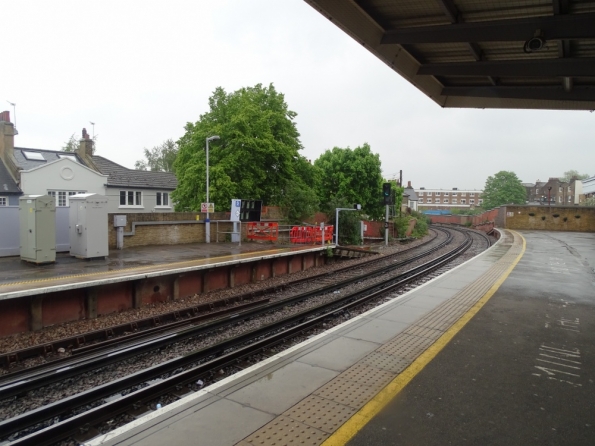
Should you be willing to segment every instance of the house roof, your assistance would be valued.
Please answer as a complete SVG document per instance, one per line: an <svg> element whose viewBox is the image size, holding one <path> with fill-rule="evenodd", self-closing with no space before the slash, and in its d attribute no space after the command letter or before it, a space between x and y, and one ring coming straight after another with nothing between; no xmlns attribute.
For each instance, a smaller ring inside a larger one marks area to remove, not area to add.
<svg viewBox="0 0 595 446"><path fill-rule="evenodd" d="M405 188L404 193L408 195L410 201L418 201L418 197L414 189L412 188Z"/></svg>
<svg viewBox="0 0 595 446"><path fill-rule="evenodd" d="M533 183L521 183L524 187L529 188L535 187L535 184Z"/></svg>
<svg viewBox="0 0 595 446"><path fill-rule="evenodd" d="M174 174L169 172L160 172L129 169L100 156L95 155L91 158L99 170L104 174L109 175L107 185L109 187L145 188L154 189L163 189L174 190L177 186L177 180Z"/></svg>
<svg viewBox="0 0 595 446"><path fill-rule="evenodd" d="M56 161L61 159L60 155L73 155L78 163L83 164L81 160L76 153L72 152L57 151L37 149L27 148L15 147L13 151L17 166L18 167L24 170L28 170L42 166L50 162ZM27 159L26 154L27 152L40 154L43 159L41 160Z"/></svg>
<svg viewBox="0 0 595 446"><path fill-rule="evenodd" d="M10 174L4 163L0 159L0 195L11 194L21 194L22 192Z"/></svg>
<svg viewBox="0 0 595 446"><path fill-rule="evenodd" d="M593 0L520 1L516 0L482 1L470 0L304 0L388 66L407 80L442 107L548 109L595 109L595 13Z"/></svg>

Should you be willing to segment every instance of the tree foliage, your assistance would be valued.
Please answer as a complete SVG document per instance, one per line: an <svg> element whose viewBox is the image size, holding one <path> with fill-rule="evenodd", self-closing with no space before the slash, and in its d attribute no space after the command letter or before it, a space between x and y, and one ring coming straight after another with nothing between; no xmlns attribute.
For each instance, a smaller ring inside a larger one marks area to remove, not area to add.
<svg viewBox="0 0 595 446"><path fill-rule="evenodd" d="M357 245L361 244L361 224L362 212L354 210L344 210L339 212L339 244L344 244ZM329 223L335 227L335 232L337 227L336 220L336 208L343 208L352 209L353 204L348 200L343 197L332 197L328 203L330 209L333 211L329 213Z"/></svg>
<svg viewBox="0 0 595 446"><path fill-rule="evenodd" d="M318 176L317 193L323 210L329 213L334 213L333 201L338 199L350 205L358 203L362 205L362 211L374 218L381 218L384 214L384 207L382 199L382 187L383 179L381 171L381 162L378 154L372 153L369 145L366 143L354 149L336 147L323 153L314 163Z"/></svg>
<svg viewBox="0 0 595 446"><path fill-rule="evenodd" d="M581 174L576 170L571 170L564 172L563 176L558 179L563 182L568 182L574 177L575 177L579 180L583 180L589 178L589 174Z"/></svg>
<svg viewBox="0 0 595 446"><path fill-rule="evenodd" d="M504 204L525 204L526 200L526 191L520 180L514 172L508 171L501 171L492 176L488 176L482 195L484 208L489 209L497 207Z"/></svg>
<svg viewBox="0 0 595 446"><path fill-rule="evenodd" d="M591 196L591 197L586 198L584 202L581 204L584 206L594 206L595 208L595 196Z"/></svg>
<svg viewBox="0 0 595 446"><path fill-rule="evenodd" d="M173 172L174 164L178 151L178 144L171 139L168 139L158 146L153 147L151 150L144 148L144 153L145 159L136 161L135 165L135 169L140 170L146 170L166 172Z"/></svg>
<svg viewBox="0 0 595 446"><path fill-rule="evenodd" d="M265 205L289 206L292 217L297 218L307 213L316 206L316 197L312 189L312 167L299 153L302 147L294 120L296 113L288 109L283 94L277 92L272 84L265 88L260 84L253 87L243 88L229 94L222 87L217 88L209 99L209 111L202 115L197 122L185 125L186 132L178 142L179 150L174 166L179 185L172 195L177 204L176 209L198 210L206 198L206 164L205 141L208 136L219 135L220 140L209 143L210 201L216 203L216 209L227 209L232 198L261 199Z"/></svg>

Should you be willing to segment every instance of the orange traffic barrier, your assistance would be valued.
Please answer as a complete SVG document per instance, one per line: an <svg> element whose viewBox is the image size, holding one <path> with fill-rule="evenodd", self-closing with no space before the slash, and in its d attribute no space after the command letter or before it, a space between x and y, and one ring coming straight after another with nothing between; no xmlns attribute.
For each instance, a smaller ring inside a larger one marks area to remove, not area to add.
<svg viewBox="0 0 595 446"><path fill-rule="evenodd" d="M322 230L317 226L311 227L295 226L290 229L290 242L296 244L322 244ZM326 226L324 232L324 243L332 242L334 227L332 226Z"/></svg>
<svg viewBox="0 0 595 446"><path fill-rule="evenodd" d="M278 223L274 222L248 222L247 225L247 238L253 240L259 240L278 241Z"/></svg>

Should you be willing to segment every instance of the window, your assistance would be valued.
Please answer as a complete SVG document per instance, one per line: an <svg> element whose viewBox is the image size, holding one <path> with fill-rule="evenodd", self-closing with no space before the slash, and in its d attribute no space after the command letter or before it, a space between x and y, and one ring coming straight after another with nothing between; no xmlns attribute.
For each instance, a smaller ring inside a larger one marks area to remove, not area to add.
<svg viewBox="0 0 595 446"><path fill-rule="evenodd" d="M79 162L74 154L60 154L57 156L61 159L69 159L74 162Z"/></svg>
<svg viewBox="0 0 595 446"><path fill-rule="evenodd" d="M46 161L42 154L38 152L34 152L26 151L23 150L22 152L25 157L27 160Z"/></svg>
<svg viewBox="0 0 595 446"><path fill-rule="evenodd" d="M478 202L479 205L483 204L483 199L479 199Z"/></svg>
<svg viewBox="0 0 595 446"><path fill-rule="evenodd" d="M452 199L452 204L457 204L457 199L455 198Z"/></svg>
<svg viewBox="0 0 595 446"><path fill-rule="evenodd" d="M448 199L444 199L443 202L443 203L448 204L449 202L449 200Z"/></svg>
<svg viewBox="0 0 595 446"><path fill-rule="evenodd" d="M8 198L6 197L0 197L0 206L8 206Z"/></svg>
<svg viewBox="0 0 595 446"><path fill-rule="evenodd" d="M571 190L571 186L568 186L567 190L570 194Z"/></svg>
<svg viewBox="0 0 595 446"><path fill-rule="evenodd" d="M572 197L570 196L568 196L568 202L571 202L572 200L571 201Z"/></svg>
<svg viewBox="0 0 595 446"><path fill-rule="evenodd" d="M449 196L449 194L450 193L446 192L445 191L444 196Z"/></svg>
<svg viewBox="0 0 595 446"><path fill-rule="evenodd" d="M143 205L142 200L142 191L120 191L120 207L134 206L139 207Z"/></svg>
<svg viewBox="0 0 595 446"><path fill-rule="evenodd" d="M86 192L82 191L63 191L49 190L48 194L56 199L56 207L65 207L69 206L69 197L76 194L81 194Z"/></svg>
<svg viewBox="0 0 595 446"><path fill-rule="evenodd" d="M156 206L169 207L169 194L166 192L157 192L156 195Z"/></svg>
<svg viewBox="0 0 595 446"><path fill-rule="evenodd" d="M470 204L474 204L475 202L475 200L474 199L470 199L469 202Z"/></svg>
<svg viewBox="0 0 595 446"><path fill-rule="evenodd" d="M470 197L474 197L475 195L475 193L470 193Z"/></svg>
<svg viewBox="0 0 595 446"><path fill-rule="evenodd" d="M440 196L441 193L439 192L435 192L435 196Z"/></svg>
<svg viewBox="0 0 595 446"><path fill-rule="evenodd" d="M561 186L559 188L559 192L563 192L561 191L563 190Z"/></svg>
<svg viewBox="0 0 595 446"><path fill-rule="evenodd" d="M466 199L461 199L461 204L466 204Z"/></svg>
<svg viewBox="0 0 595 446"><path fill-rule="evenodd" d="M462 197L466 196L466 193L465 192L461 192L461 196L464 196Z"/></svg>
<svg viewBox="0 0 595 446"><path fill-rule="evenodd" d="M438 198L436 198L435 201L435 203L440 203L440 199Z"/></svg>
<svg viewBox="0 0 595 446"><path fill-rule="evenodd" d="M562 202L562 198L560 195L558 198L559 203L560 202Z"/></svg>

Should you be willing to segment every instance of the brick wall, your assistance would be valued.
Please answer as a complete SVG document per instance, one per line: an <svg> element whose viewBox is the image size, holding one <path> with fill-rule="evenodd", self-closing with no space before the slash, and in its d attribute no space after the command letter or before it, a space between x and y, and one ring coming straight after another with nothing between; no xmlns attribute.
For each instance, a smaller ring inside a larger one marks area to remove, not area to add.
<svg viewBox="0 0 595 446"><path fill-rule="evenodd" d="M108 241L110 249L116 249L116 229L113 225L114 215L127 215L127 224L123 232L128 233L132 232L133 222L161 222L165 224L145 225L135 225L135 235L124 236L124 247L145 246L149 245L199 243L205 242L205 229L204 220L207 215L199 213L179 212L181 213L132 213L128 214L118 213L108 213ZM217 220L229 220L229 213L221 212L211 214L211 242L217 241L217 225L221 232L231 232L233 227L232 222L222 222L217 224ZM219 234L218 241L223 242L230 239L230 234ZM246 236L246 226L242 224L242 239Z"/></svg>
<svg viewBox="0 0 595 446"><path fill-rule="evenodd" d="M504 227L508 229L517 229L559 231L595 232L595 207L573 206L505 206L505 216Z"/></svg>
<svg viewBox="0 0 595 446"><path fill-rule="evenodd" d="M457 224L464 225L469 222L477 229L488 231L494 226L500 228L526 230L570 231L589 232L595 232L595 207L573 206L547 206L507 205L474 216L452 215L430 216L432 223Z"/></svg>

